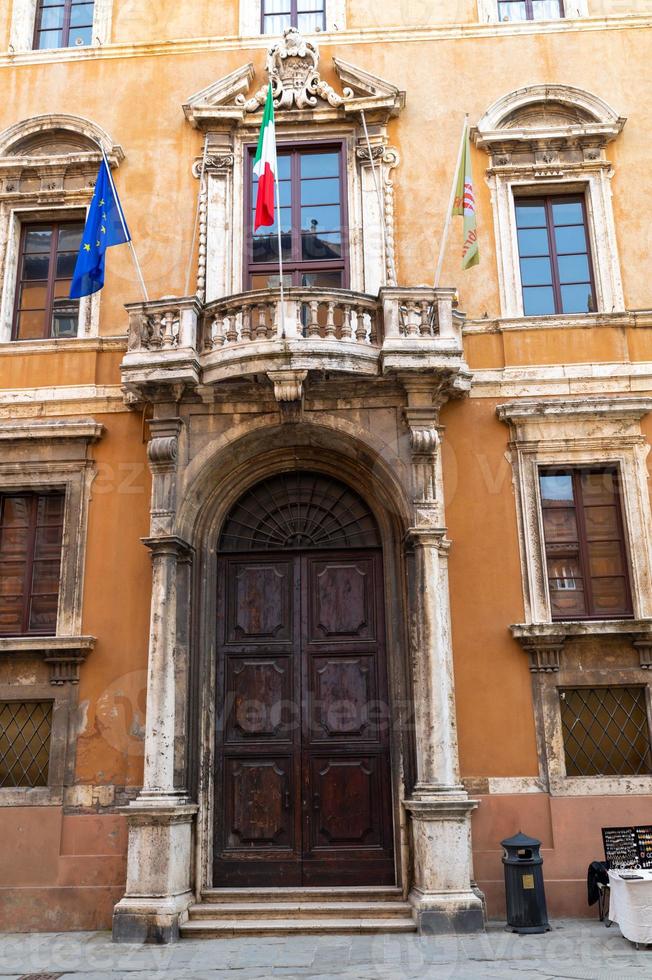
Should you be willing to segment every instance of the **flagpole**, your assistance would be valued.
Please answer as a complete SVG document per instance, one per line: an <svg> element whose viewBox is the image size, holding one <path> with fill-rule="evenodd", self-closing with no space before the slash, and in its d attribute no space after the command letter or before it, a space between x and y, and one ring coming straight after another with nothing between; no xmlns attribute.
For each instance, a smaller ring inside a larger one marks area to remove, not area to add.
<svg viewBox="0 0 652 980"><path fill-rule="evenodd" d="M110 165L105 153L104 149L100 144L100 148L105 165L122 226L123 231L133 259L137 275L145 302L149 303L149 298L145 283L135 249L128 230L126 224L120 201L113 179Z"/></svg>
<svg viewBox="0 0 652 980"><path fill-rule="evenodd" d="M469 114L465 113L461 139L457 158L457 162L454 170L450 196L447 211L446 219L441 241L438 261L436 269L434 284L435 289L439 287L445 252L452 216L452 212L457 184L459 171L462 159L467 131L468 126Z"/></svg>
<svg viewBox="0 0 652 980"><path fill-rule="evenodd" d="M280 314L281 338L285 339L286 335L285 330L284 288L284 283L282 253L281 216L280 195L278 171L278 159L276 160L275 175L276 197L277 225L279 261L280 289Z"/></svg>

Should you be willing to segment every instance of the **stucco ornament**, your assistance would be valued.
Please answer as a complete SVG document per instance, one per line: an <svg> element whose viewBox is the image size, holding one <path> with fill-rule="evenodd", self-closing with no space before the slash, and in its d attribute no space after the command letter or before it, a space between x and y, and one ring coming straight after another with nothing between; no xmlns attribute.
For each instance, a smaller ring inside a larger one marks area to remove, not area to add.
<svg viewBox="0 0 652 980"><path fill-rule="evenodd" d="M345 100L353 97L354 93L351 88L344 88L341 96L328 83L321 79L318 69L319 53L317 46L304 38L296 28L292 27L285 31L281 41L269 49L266 61L269 83L260 88L251 99L245 99L244 95L236 96L236 103L242 106L246 112L255 112L264 104L267 94L268 84L272 85L275 109L280 110L302 109L315 107L320 99L335 107L341 106Z"/></svg>

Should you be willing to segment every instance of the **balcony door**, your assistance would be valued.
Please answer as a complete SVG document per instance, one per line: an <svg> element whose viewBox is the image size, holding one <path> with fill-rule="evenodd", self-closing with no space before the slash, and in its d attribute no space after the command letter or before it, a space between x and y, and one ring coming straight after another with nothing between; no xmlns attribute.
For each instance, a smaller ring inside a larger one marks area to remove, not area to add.
<svg viewBox="0 0 652 980"><path fill-rule="evenodd" d="M389 719L384 634L382 556L376 523L359 496L339 482L313 473L287 473L263 482L247 493L228 518L220 540L218 622L217 744L216 748L214 886L361 885L395 883L389 749Z"/></svg>
<svg viewBox="0 0 652 980"><path fill-rule="evenodd" d="M301 287L348 288L348 226L343 143L280 145L278 151L280 214L284 285ZM276 196L275 225L254 230L254 221L257 179L253 173L253 147L249 156L249 175L245 225L249 230L245 238L246 289L270 289L279 286L279 240L278 231L279 209Z"/></svg>

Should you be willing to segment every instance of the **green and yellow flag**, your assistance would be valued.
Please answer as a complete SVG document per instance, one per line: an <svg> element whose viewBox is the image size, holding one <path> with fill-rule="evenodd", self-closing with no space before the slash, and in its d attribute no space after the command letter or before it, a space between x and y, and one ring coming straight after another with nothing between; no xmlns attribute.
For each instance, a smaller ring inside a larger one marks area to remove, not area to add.
<svg viewBox="0 0 652 980"><path fill-rule="evenodd" d="M463 147L457 177L457 181L452 213L463 217L464 242L462 252L462 268L467 269L479 263L479 251L477 237L477 228L471 164L469 129L466 123Z"/></svg>

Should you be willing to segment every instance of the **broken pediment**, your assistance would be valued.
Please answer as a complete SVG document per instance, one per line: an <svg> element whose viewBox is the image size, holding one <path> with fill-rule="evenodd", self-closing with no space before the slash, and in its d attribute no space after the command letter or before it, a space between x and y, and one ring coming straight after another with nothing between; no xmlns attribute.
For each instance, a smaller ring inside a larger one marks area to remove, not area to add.
<svg viewBox="0 0 652 980"><path fill-rule="evenodd" d="M303 37L295 27L284 31L283 38L268 50L265 64L266 82L250 95L249 89L255 73L251 62L193 95L183 107L187 120L197 128L206 128L220 120L246 121L247 117L261 110L266 98L268 86L272 86L275 109L278 113L310 111L313 115L320 110L338 110L345 115L363 110L381 115L386 119L399 113L405 102L405 94L381 78L335 58L333 64L341 85L340 92L322 78L319 69L319 51L317 45Z"/></svg>

